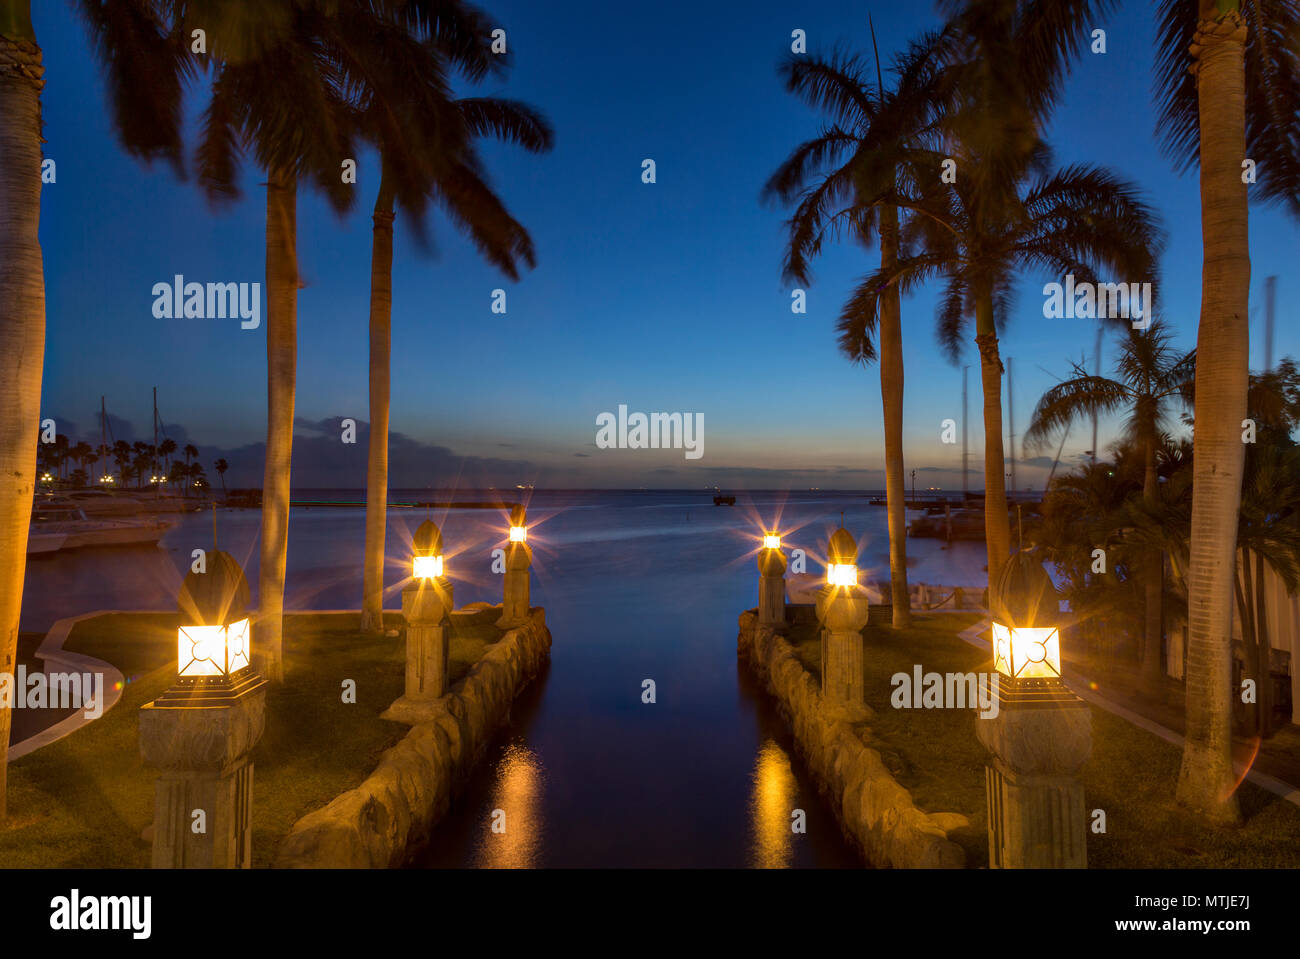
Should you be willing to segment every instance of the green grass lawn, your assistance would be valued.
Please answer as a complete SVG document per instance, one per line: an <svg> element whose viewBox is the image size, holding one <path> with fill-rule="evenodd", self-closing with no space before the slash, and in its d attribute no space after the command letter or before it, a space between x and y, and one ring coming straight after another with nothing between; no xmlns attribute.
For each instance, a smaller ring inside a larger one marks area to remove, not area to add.
<svg viewBox="0 0 1300 959"><path fill-rule="evenodd" d="M1182 750L1097 707L1092 707L1092 755L1084 770L1085 808L1106 813L1106 834L1088 834L1088 866L1132 868L1257 867L1300 867L1300 808L1246 782L1238 791L1246 823L1240 828L1213 828L1175 806L1173 799ZM968 709L894 709L890 704L891 676L920 664L926 672L988 671L989 654L962 641L956 634L980 619L974 615L917 615L912 628L900 634L885 626L865 628L865 694L876 715L868 725L870 739L900 783L911 791L917 806L928 812L953 811L968 816L972 827L950 834L966 850L971 867L988 866L984 765L989 755L975 736L976 713ZM804 666L820 678L820 644L814 623L796 621L789 637Z"/></svg>
<svg viewBox="0 0 1300 959"><path fill-rule="evenodd" d="M77 623L64 647L113 663L127 679L121 701L100 719L65 738L12 763L9 770L9 822L0 829L0 867L149 867L151 847L139 836L153 818L154 771L143 766L138 747L138 709L173 683L176 669L177 614L112 614ZM402 738L409 727L379 719L379 714L404 691L404 639L360 635L358 615L291 614L286 617L285 684L269 690L266 730L255 752L253 849L255 866L270 866L280 843L296 820L361 782L377 764L381 753ZM492 624L499 609L453 615L449 679L454 685L502 634ZM343 703L343 683L355 680L356 704ZM392 613L387 625L396 627L401 619Z"/></svg>

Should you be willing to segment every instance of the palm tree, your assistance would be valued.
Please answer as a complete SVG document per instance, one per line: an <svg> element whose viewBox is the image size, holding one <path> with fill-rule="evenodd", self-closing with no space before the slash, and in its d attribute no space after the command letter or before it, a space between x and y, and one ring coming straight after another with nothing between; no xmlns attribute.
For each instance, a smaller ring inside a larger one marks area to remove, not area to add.
<svg viewBox="0 0 1300 959"><path fill-rule="evenodd" d="M917 251L900 257L893 269L876 271L858 286L844 312L850 316L874 316L880 296L893 284L904 294L930 278L947 277L947 285L940 301L938 322L940 343L955 361L972 314L981 361L985 434L985 513L989 582L995 582L1010 550L1010 528L1005 491L1002 400L998 329L1003 323L1014 277L1022 267L1041 266L1054 276L1072 275L1091 282L1101 268L1139 278L1149 277L1161 241L1154 215L1138 197L1135 188L1100 169L1076 166L1028 179L1031 158L1025 157L1020 173L1025 179L1013 197L996 204L978 185L983 178L974 176L939 190L930 185L913 197L885 187L873 202L886 202L912 212L906 238ZM938 183L941 155L931 154L930 176L916 176L914 183ZM1041 145L1036 152L1041 160L1046 151Z"/></svg>
<svg viewBox="0 0 1300 959"><path fill-rule="evenodd" d="M170 438L165 438L158 446L158 454L165 458L163 468L165 473L170 476L171 468L171 457L176 451L179 448L175 441Z"/></svg>
<svg viewBox="0 0 1300 959"><path fill-rule="evenodd" d="M124 486L127 479L126 471L131 458L131 449L130 444L123 440L116 440L111 449L111 454L118 467Z"/></svg>
<svg viewBox="0 0 1300 959"><path fill-rule="evenodd" d="M513 219L487 183L472 144L474 137L489 135L517 143L533 153L551 148L553 133L544 119L532 109L516 102L494 98L453 99L445 77L447 60L473 80L500 64L486 46L461 43L464 36L473 36L485 22L471 7L457 9L460 25L454 32L448 27L418 43L406 31L394 33L386 63L401 62L404 73L419 80L406 85L403 100L371 99L358 114L361 133L376 145L381 158L381 177L373 217L370 317L370 428L368 462L366 528L361 629L381 631L387 490L393 224L397 205L408 211L417 239L424 240L424 213L431 199L443 207L454 224L466 233L485 257L512 279L518 280L518 261L534 265L533 247L527 232Z"/></svg>
<svg viewBox="0 0 1300 959"><path fill-rule="evenodd" d="M1179 353L1172 348L1169 334L1155 321L1144 331L1129 330L1123 344L1114 379L1089 374L1081 364L1075 364L1073 377L1049 389L1039 401L1023 440L1027 449L1038 448L1077 418L1127 410L1126 437L1137 446L1144 463L1143 496L1149 507L1155 508L1158 487L1157 454L1163 443L1164 426L1171 404L1189 402L1195 367L1195 352ZM1144 593L1143 680L1150 692L1158 692L1161 683L1163 634L1162 612L1164 553L1153 552L1146 563Z"/></svg>
<svg viewBox="0 0 1300 959"><path fill-rule="evenodd" d="M876 83L873 88L864 65L854 56L834 55L828 58L793 56L779 68L787 89L829 116L829 123L818 136L799 145L766 183L764 194L798 206L790 219L784 272L787 280L806 285L811 282L811 260L820 250L825 239L843 230L860 243L869 244L873 233L880 237L881 271L892 272L897 263L900 236L898 208L888 204L863 206L853 177L864 156L874 151L896 152L910 148L926 104L919 93L925 68L932 62L924 54L915 52L900 61L899 80L894 89L886 91L876 56ZM885 443L886 498L890 549L892 624L904 629L911 621L907 576L904 465L902 426L904 374L901 333L901 305L897 285L889 285L880 298L880 317L845 310L841 324L840 350L851 360L865 364L875 361L877 324Z"/></svg>
<svg viewBox="0 0 1300 959"><path fill-rule="evenodd" d="M7 171L0 183L0 407L5 413L0 419L0 553L7 558L0 571L0 673L14 675L27 543L37 461L44 327L44 295L42 255L38 237L42 164L40 96L43 71L42 55L31 23L29 1L0 0L0 169ZM0 710L0 823L4 821L7 764L12 715L8 707Z"/></svg>
<svg viewBox="0 0 1300 959"><path fill-rule="evenodd" d="M33 492L26 479L34 473L44 339L44 297L43 266L37 231L40 210L41 166L40 94L44 68L32 23L30 0L0 0L0 169L5 171L0 191L0 407L6 411L0 426L0 474L6 478L0 488L0 553L9 558L0 581L0 672L13 671ZM79 7L96 40L96 49L105 64L115 129L127 151L146 160L162 157L180 163L180 95L188 49L159 25L151 0L121 0L112 4L80 0ZM0 709L0 821L4 819L10 711Z"/></svg>
<svg viewBox="0 0 1300 959"><path fill-rule="evenodd" d="M1247 415L1250 271L1248 225L1248 186L1243 177L1243 163L1250 158L1258 176L1257 196L1300 215L1300 59L1294 53L1294 39L1300 32L1300 2L1294 0L1160 0L1158 70L1159 129L1167 151L1185 168L1199 166L1203 249L1202 290L1195 397L1194 474L1189 579L1189 623L1186 737L1177 790L1178 802L1216 822L1240 822L1231 752L1231 727L1234 692L1231 686L1231 630L1236 562L1236 542L1245 456L1240 424Z"/></svg>
<svg viewBox="0 0 1300 959"><path fill-rule="evenodd" d="M986 538L990 582L995 581L1011 547L1005 487L999 338L1014 269L1031 263L1089 278L1095 265L1148 276L1156 235L1149 212L1129 187L1103 171L1074 166L1050 177L1050 154L1039 135L1061 90L1066 66L1087 34L1082 28L1111 2L1038 3L1021 0L948 0L940 5L951 15L946 27L913 46L913 54L925 62L917 104L928 101L909 123L915 138L869 154L855 174L860 205L894 206L910 214L904 239L923 251L865 279L845 308L841 328L851 335L873 316L884 293L894 286L901 295L923 279L943 275L948 280L939 315L939 340L956 361L969 316L973 315L984 399ZM944 161L956 162L956 182L944 183ZM1051 236L1051 230L1078 231L1075 236Z"/></svg>
<svg viewBox="0 0 1300 959"><path fill-rule="evenodd" d="M226 494L226 489L224 481L224 477L229 467L228 462L223 458L218 458L213 465L219 476L222 486L223 500Z"/></svg>
<svg viewBox="0 0 1300 959"><path fill-rule="evenodd" d="M353 39L362 40L371 23L339 25L345 15L361 15L360 6L275 1L258 7L256 29L232 29L209 33L210 48L222 54L215 68L211 99L204 113L197 159L200 181L213 201L236 199L240 156L247 149L266 172L266 332L268 375L268 425L263 489L258 627L263 671L272 682L282 680L283 604L287 549L296 370L296 304L300 277L296 249L296 204L298 183L304 179L316 184L339 213L351 206L352 190L339 175L340 157L355 156L348 132L348 78L338 66L338 48Z"/></svg>

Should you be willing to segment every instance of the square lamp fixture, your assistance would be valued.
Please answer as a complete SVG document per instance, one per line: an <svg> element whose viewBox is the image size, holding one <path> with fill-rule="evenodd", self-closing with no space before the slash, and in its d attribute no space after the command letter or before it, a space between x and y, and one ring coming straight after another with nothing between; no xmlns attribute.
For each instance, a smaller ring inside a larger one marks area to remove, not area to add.
<svg viewBox="0 0 1300 959"><path fill-rule="evenodd" d="M509 542L526 542L527 534L527 528L524 526L511 526L509 532Z"/></svg>
<svg viewBox="0 0 1300 959"><path fill-rule="evenodd" d="M1061 680L1060 642L1059 629L1055 627L1038 627L1016 628L993 622L992 629L994 668L1007 677L1016 680Z"/></svg>
<svg viewBox="0 0 1300 959"><path fill-rule="evenodd" d="M226 679L250 665L250 620L245 618L225 626L213 625L181 626L178 630L178 673L181 680Z"/></svg>
<svg viewBox="0 0 1300 959"><path fill-rule="evenodd" d="M431 556L414 556L413 571L414 578L421 579L431 579L441 577L444 571L443 555L433 555Z"/></svg>
<svg viewBox="0 0 1300 959"><path fill-rule="evenodd" d="M781 538L779 534L772 533L764 534L763 541L763 547L766 549L779 549L781 546Z"/></svg>
<svg viewBox="0 0 1300 959"><path fill-rule="evenodd" d="M827 581L830 586L849 587L856 586L858 573L856 564L842 564L830 563L827 568Z"/></svg>

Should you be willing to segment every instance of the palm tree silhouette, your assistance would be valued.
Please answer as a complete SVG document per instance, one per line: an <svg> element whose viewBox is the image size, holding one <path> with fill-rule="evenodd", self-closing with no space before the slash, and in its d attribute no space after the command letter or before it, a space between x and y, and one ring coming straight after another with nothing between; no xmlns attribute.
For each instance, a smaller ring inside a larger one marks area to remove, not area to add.
<svg viewBox="0 0 1300 959"><path fill-rule="evenodd" d="M1039 401L1024 437L1025 449L1040 449L1055 433L1078 418L1127 410L1126 435L1135 444L1144 463L1143 497L1149 509L1156 507L1158 479L1156 458L1164 437L1164 426L1171 406L1190 403L1196 360L1195 351L1176 352L1170 344L1170 334L1156 321L1145 331L1130 330L1123 343L1114 379L1088 373L1082 364L1075 364L1072 377L1048 390ZM1162 679L1163 622L1162 617L1164 554L1153 550L1143 571L1145 604L1142 678L1149 692L1158 692Z"/></svg>
<svg viewBox="0 0 1300 959"><path fill-rule="evenodd" d="M876 84L872 86L867 69L857 57L839 54L825 58L794 55L780 66L787 89L830 117L820 135L799 145L766 183L763 195L798 204L790 219L784 272L787 280L806 285L811 282L811 259L819 253L826 238L843 232L866 246L878 234L882 271L892 271L897 265L899 238L899 208L888 204L862 205L857 194L856 177L864 158L874 152L896 153L913 147L928 106L924 89L925 71L932 66L933 51L915 50L899 60L899 79L892 89L886 90L876 58ZM851 360L865 364L876 360L877 324L885 443L886 494L890 552L892 623L896 629L908 626L911 620L907 576L904 466L902 423L904 377L901 337L901 305L896 285L889 286L880 298L880 314L856 318L851 336L841 336L840 349Z"/></svg>
<svg viewBox="0 0 1300 959"><path fill-rule="evenodd" d="M1230 745L1234 691L1223 679L1230 674L1237 532L1245 462L1240 423L1247 414L1250 272L1248 218L1250 188L1243 177L1244 160L1251 159L1257 176L1256 196L1300 216L1300 63L1286 39L1300 35L1300 4L1292 0L1160 0L1157 79L1158 127L1166 151L1183 170L1199 166L1203 251L1201 317L1198 331L1188 623L1189 633L1186 673L1187 724L1176 798L1180 803L1220 823L1241 821Z"/></svg>
<svg viewBox="0 0 1300 959"><path fill-rule="evenodd" d="M402 73L418 79L406 85L401 99L373 98L357 116L360 134L375 144L381 156L381 177L373 217L370 316L370 423L361 629L381 631L388 471L393 223L398 206L407 213L417 240L425 240L424 215L431 200L441 205L454 225L468 235L480 252L510 278L518 280L518 263L534 264L532 241L492 191L473 147L474 137L489 136L517 143L533 153L549 149L554 136L547 122L529 106L498 98L453 99L445 74L452 66L472 80L504 66L486 45L469 43L468 38L483 32L487 21L471 7L462 7L455 23L445 24L439 33L424 37L396 33L388 61L401 57Z"/></svg>

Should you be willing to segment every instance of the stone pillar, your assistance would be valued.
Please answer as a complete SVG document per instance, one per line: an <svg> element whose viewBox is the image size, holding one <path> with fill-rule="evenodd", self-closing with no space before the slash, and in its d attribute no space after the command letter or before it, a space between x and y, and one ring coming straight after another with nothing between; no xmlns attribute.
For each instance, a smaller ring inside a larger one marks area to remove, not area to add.
<svg viewBox="0 0 1300 959"><path fill-rule="evenodd" d="M824 587L816 603L817 614L822 626L822 695L828 705L855 714L862 711L864 705L863 672L863 639L861 631L868 622L869 604L867 590L861 586L828 586Z"/></svg>
<svg viewBox="0 0 1300 959"><path fill-rule="evenodd" d="M402 591L403 615L407 623L406 644L405 693L382 714L383 718L415 725L432 717L434 704L447 692L450 628L447 618L453 607L453 583L445 577L416 580Z"/></svg>
<svg viewBox="0 0 1300 959"><path fill-rule="evenodd" d="M781 631L786 627L785 600L785 585L786 559L779 548L761 548L758 557L758 565L760 573L758 616L758 626Z"/></svg>
<svg viewBox="0 0 1300 959"><path fill-rule="evenodd" d="M1087 816L1079 774L1091 750L1090 707L1063 687L1051 695L1018 696L1013 682L999 675L998 714L992 718L976 717L977 736L995 758L985 767L989 826L989 859L991 868L1086 868L1086 850Z"/></svg>
<svg viewBox="0 0 1300 959"><path fill-rule="evenodd" d="M250 755L265 728L265 680L255 676L215 704L197 705L174 688L140 709L140 752L147 765L161 770L156 783L152 855L152 868L250 868L253 785L253 765Z"/></svg>
<svg viewBox="0 0 1300 959"><path fill-rule="evenodd" d="M496 624L501 629L519 628L528 621L530 606L530 581L531 549L525 542L509 542L506 547L504 583L503 614Z"/></svg>

